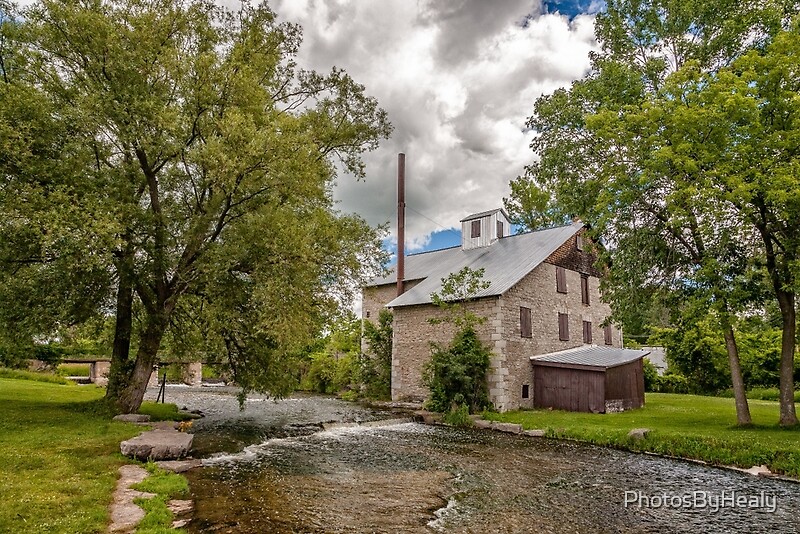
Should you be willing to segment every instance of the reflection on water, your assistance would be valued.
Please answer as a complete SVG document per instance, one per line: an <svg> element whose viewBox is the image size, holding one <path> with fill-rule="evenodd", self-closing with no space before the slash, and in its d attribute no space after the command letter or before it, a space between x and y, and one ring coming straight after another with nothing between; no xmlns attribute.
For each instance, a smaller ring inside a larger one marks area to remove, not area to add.
<svg viewBox="0 0 800 534"><path fill-rule="evenodd" d="M481 431L425 426L413 423L322 429L322 424L330 421L359 422L393 418L397 415L323 397L306 396L277 402L253 399L241 413L229 390L172 389L167 399L207 412L208 417L195 423L195 438L205 459L206 467L188 473L197 511L190 532L532 532L800 532L800 485L681 462L584 445ZM709 509L624 507L625 491L679 499L696 491L708 496L775 496L777 510L726 507L713 514Z"/></svg>

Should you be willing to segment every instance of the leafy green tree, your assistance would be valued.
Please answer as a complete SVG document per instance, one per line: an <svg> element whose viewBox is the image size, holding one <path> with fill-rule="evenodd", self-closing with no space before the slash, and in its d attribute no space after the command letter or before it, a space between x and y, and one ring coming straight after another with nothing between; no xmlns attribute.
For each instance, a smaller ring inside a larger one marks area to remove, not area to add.
<svg viewBox="0 0 800 534"><path fill-rule="evenodd" d="M604 258L612 267L606 286L616 317L630 317L643 307L642 296L671 294L691 307L712 307L724 334L735 393L739 424L750 423L734 331L739 311L764 300L763 261L773 278L769 263L768 240L758 240L758 223L748 212L748 202L732 202L730 188L722 187L721 149L750 144L717 144L716 139L725 137L725 128L710 127L702 108L688 104L685 79L693 72L709 76L703 82L690 84L692 91L710 88L715 77L740 71L739 60L768 52L792 13L797 13L798 2L766 2L743 4L727 0L678 2L651 0L610 1L606 12L598 16L596 34L603 49L593 57L593 70L586 78L537 101L529 126L540 132L531 146L540 158L527 169L528 185L548 191L563 212L578 215L609 243ZM781 424L794 424L792 401L782 402ZM793 333L792 320L786 320L784 329ZM757 140L742 133L737 139ZM779 181L773 192L785 190ZM737 124L731 113L728 126ZM779 302L781 291L773 284Z"/></svg>
<svg viewBox="0 0 800 534"><path fill-rule="evenodd" d="M363 321L363 336L365 343L365 351L361 358L361 380L364 385L366 396L379 399L391 399L391 368L393 341L393 330L392 326L393 316L390 311L382 309L379 314L377 325L367 320Z"/></svg>
<svg viewBox="0 0 800 534"><path fill-rule="evenodd" d="M478 292L488 287L489 282L482 280L484 269L475 270L465 267L443 279L441 292L430 295L433 303L447 313L444 319L431 319L432 323L449 322L457 328L452 341L446 346L431 342L432 357L423 370L423 381L432 393L428 403L431 409L441 412L456 412L464 404L470 412L480 411L489 405L487 379L491 358L491 351L479 338L475 328L487 319L477 315L469 309L468 305Z"/></svg>
<svg viewBox="0 0 800 534"><path fill-rule="evenodd" d="M267 6L242 3L234 13L207 0L148 0L77 2L42 0L4 20L0 29L3 79L0 83L0 264L0 328L28 337L107 313L115 317L111 376L106 396L125 412L138 409L152 368L167 337L188 334L198 359L223 359L243 391L262 390L281 395L290 389L291 357L302 349L381 259L379 236L360 218L335 212L330 192L339 168L363 178L362 152L373 148L391 132L385 112L346 74L336 68L326 75L297 69L293 59L302 40L299 26L278 23Z"/></svg>

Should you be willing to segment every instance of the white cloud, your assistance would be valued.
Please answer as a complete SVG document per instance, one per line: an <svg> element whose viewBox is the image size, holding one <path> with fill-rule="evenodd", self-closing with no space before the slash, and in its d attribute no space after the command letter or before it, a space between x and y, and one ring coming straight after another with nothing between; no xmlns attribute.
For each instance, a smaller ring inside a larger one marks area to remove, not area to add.
<svg viewBox="0 0 800 534"><path fill-rule="evenodd" d="M466 214L500 206L510 180L520 174L533 157L529 147L533 133L523 130L536 98L583 76L589 67L588 53L596 46L593 33L594 16L579 16L571 20L559 14L542 14L541 3L521 0L498 3L463 0L453 3L398 0L340 0L336 2L282 0L272 4L281 19L301 24L305 39L298 58L302 66L327 72L332 66L342 67L385 107L395 128L393 136L367 157L367 181L361 182L342 176L334 192L341 210L362 214L372 225L396 220L396 153L407 153L407 205L445 227L458 228L460 219ZM431 233L441 227L409 210L407 214L407 246L412 251L427 244Z"/></svg>

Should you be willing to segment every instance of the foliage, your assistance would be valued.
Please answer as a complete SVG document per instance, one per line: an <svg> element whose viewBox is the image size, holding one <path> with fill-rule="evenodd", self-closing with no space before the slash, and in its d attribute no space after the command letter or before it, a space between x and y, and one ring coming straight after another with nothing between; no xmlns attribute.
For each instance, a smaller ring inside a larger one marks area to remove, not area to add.
<svg viewBox="0 0 800 534"><path fill-rule="evenodd" d="M360 378L360 373L358 357L360 350L360 321L349 311L332 323L329 330L324 337L318 340L315 345L309 348L309 353L301 358L300 370L299 389L304 390L330 394L356 388Z"/></svg>
<svg viewBox="0 0 800 534"><path fill-rule="evenodd" d="M465 403L471 413L478 413L489 405L487 381L487 374L490 364L491 352L480 340L474 328L468 326L457 331L452 342L446 348L432 343L431 360L426 364L423 374L423 382L430 389L431 395L427 405L432 411L447 413Z"/></svg>
<svg viewBox="0 0 800 534"><path fill-rule="evenodd" d="M471 413L479 412L489 406L487 378L491 357L491 350L485 346L478 336L475 327L485 321L485 317L480 317L470 310L468 305L480 291L488 288L490 284L482 279L484 269L473 270L467 266L443 279L441 293L431 293L431 302L444 311L446 316L442 319L428 319L433 324L447 322L455 326L455 333L451 342L446 346L431 342L431 359L423 368L423 383L430 389L430 397L427 402L428 408L438 412L447 413L456 410L465 403Z"/></svg>
<svg viewBox="0 0 800 534"><path fill-rule="evenodd" d="M443 421L447 424L461 428L467 428L473 426L473 421L470 417L469 412L469 407L465 402L460 405L450 409L450 411L446 412L443 417Z"/></svg>
<svg viewBox="0 0 800 534"><path fill-rule="evenodd" d="M354 387L358 371L358 363L356 357L352 355L345 355L337 358L329 354L323 352L310 355L310 364L300 382L300 390L312 391L329 394L337 393Z"/></svg>
<svg viewBox="0 0 800 534"><path fill-rule="evenodd" d="M658 329L651 338L652 341L665 347L667 356L668 369L672 374L681 376L688 384L689 391L682 391L682 386L675 385L679 390L661 389L657 391L676 393L712 393L729 387L731 383L730 373L725 347L718 330L711 327L707 321L683 324L674 329ZM664 387L670 388L670 384L665 383Z"/></svg>
<svg viewBox="0 0 800 534"><path fill-rule="evenodd" d="M683 324L677 328L654 328L648 343L665 345L670 372L684 376L690 385L689 391L696 393L716 393L730 387L730 372L726 365L725 347L720 330L709 317L701 320ZM736 331L743 379L746 389L778 387L781 338L781 331L771 327L758 317L751 317L741 321ZM653 389L653 391L670 392L684 392L667 389Z"/></svg>
<svg viewBox="0 0 800 534"><path fill-rule="evenodd" d="M657 368L651 363L649 359L645 357L643 360L643 369L644 387L646 392L652 392L656 391L656 383L659 377Z"/></svg>
<svg viewBox="0 0 800 534"><path fill-rule="evenodd" d="M512 223L519 226L524 230L533 231L568 223L570 218L558 203L551 192L525 177L521 176L510 182L511 193L509 197L503 199L505 209L509 216Z"/></svg>
<svg viewBox="0 0 800 534"><path fill-rule="evenodd" d="M293 360L362 281L379 271L383 256L378 233L358 217L336 212L331 193L338 169L363 178L362 152L375 148L391 131L386 114L359 84L338 68L326 74L300 70L294 61L302 36L298 26L279 23L266 5L238 4L235 13L208 0L108 1L83 3L39 1L17 13L13 8L0 26L3 72L0 89L0 172L6 179L0 195L0 335L27 341L113 314L113 362L107 395L124 411L135 411L141 401L148 372L166 345L174 355L191 351L201 359L222 364L245 392L255 390L281 394L291 391Z"/></svg>
<svg viewBox="0 0 800 534"><path fill-rule="evenodd" d="M393 316L388 310L382 309L379 314L377 325L365 320L363 324L363 336L366 343L366 351L362 355L360 364L360 380L364 387L364 395L370 398L387 400L391 398L391 370L393 330L392 326Z"/></svg>
<svg viewBox="0 0 800 534"><path fill-rule="evenodd" d="M800 5L797 1L742 3L729 0L674 2L655 0L612 0L597 18L596 35L601 47L586 78L537 100L528 125L538 133L531 145L538 157L514 187L517 205L524 206L526 186L550 197L561 212L577 215L587 222L594 236L608 242L602 260L613 266L604 287L617 321L629 321L652 307L652 300L662 298L679 315L681 306L712 308L726 338L732 339L738 314L754 305L761 307L771 293L783 311L782 388L788 390L794 336L793 273L799 234L797 204L791 191L797 191L796 154L796 93L797 31L786 26ZM726 344L734 383L742 393L735 343ZM780 416L783 424L793 424L793 404L786 402Z"/></svg>
<svg viewBox="0 0 800 534"><path fill-rule="evenodd" d="M642 451L701 460L718 465L732 465L745 468L765 464L774 472L800 477L800 451L798 447L799 429L786 429L774 424L779 410L779 403L764 401L750 401L754 425L747 427L732 426L730 422L735 416L735 407L732 399L686 395L647 393L645 406L640 409L603 415L552 410L530 410L501 413L485 413L484 418L522 424L525 429L546 429L548 436L573 439L627 450ZM631 429L643 427L653 430L644 440L632 441L626 436Z"/></svg>
<svg viewBox="0 0 800 534"><path fill-rule="evenodd" d="M432 323L437 324L443 322L453 323L457 328L467 328L472 327L485 321L485 317L480 317L471 312L466 304L474 299L475 295L490 286L490 282L482 279L485 270L482 268L474 270L469 267L464 267L459 271L441 279L442 287L440 292L431 294L431 303L445 311L448 316L444 319L429 319Z"/></svg>
<svg viewBox="0 0 800 534"><path fill-rule="evenodd" d="M689 379L685 376L674 372L668 372L663 375L656 377L651 391L661 393L675 393L679 394L696 393L702 388L697 386Z"/></svg>
<svg viewBox="0 0 800 534"><path fill-rule="evenodd" d="M142 429L134 425L111 421L109 413L103 409L102 398L103 390L95 387L82 387L0 378L0 477L3 481L3 497L0 501L0 532L23 532L27 534L94 532L103 532L107 529L108 508L120 465L125 461L119 453L119 443L140 433Z"/></svg>

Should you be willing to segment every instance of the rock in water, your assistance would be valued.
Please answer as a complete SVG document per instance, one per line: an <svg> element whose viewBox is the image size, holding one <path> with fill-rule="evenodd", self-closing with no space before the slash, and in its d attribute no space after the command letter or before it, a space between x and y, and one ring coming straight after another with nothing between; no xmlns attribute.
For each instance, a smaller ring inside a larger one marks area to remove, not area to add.
<svg viewBox="0 0 800 534"><path fill-rule="evenodd" d="M150 460L156 461L161 460L174 460L187 456L193 442L193 435L172 430L159 430L146 431L138 436L122 442L120 448L123 455L143 461Z"/></svg>

